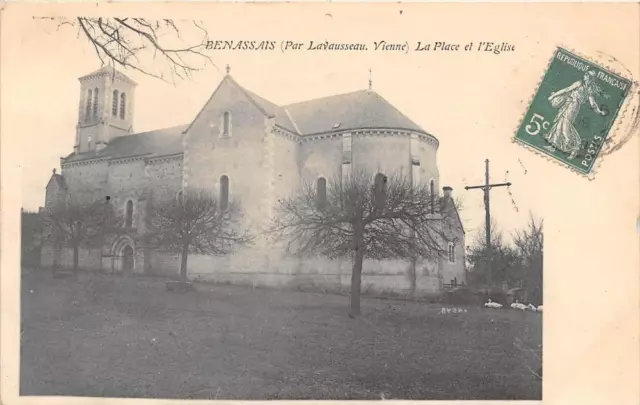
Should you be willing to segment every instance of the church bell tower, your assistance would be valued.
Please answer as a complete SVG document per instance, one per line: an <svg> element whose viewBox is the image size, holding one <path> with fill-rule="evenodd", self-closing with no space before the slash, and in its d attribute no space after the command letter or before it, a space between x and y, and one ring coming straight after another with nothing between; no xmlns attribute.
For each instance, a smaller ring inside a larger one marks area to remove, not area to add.
<svg viewBox="0 0 640 405"><path fill-rule="evenodd" d="M79 78L81 90L76 139L73 151L77 154L100 151L114 138L133 133L132 123L133 119L134 91L137 84L132 80L112 67L106 66L98 70Z"/></svg>

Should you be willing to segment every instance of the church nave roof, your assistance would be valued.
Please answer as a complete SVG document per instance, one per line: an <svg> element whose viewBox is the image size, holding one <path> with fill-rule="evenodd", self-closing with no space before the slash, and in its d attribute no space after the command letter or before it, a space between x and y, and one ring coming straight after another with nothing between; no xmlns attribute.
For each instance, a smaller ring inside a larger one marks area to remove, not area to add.
<svg viewBox="0 0 640 405"><path fill-rule="evenodd" d="M112 140L105 148L100 151L77 154L72 154L65 159L65 162L70 162L92 158L107 157L115 159L128 157L145 155L152 156L164 156L183 152L182 139L182 133L186 129L186 125L172 127L117 137Z"/></svg>

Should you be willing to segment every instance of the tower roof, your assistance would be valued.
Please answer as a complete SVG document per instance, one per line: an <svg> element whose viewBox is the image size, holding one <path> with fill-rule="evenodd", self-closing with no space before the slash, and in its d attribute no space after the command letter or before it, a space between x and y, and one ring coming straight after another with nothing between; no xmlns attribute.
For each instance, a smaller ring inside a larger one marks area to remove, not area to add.
<svg viewBox="0 0 640 405"><path fill-rule="evenodd" d="M137 83L121 72L116 69L112 66L106 65L88 74L81 76L78 80L82 81L98 77L110 76L114 79L118 79L129 83L137 86Z"/></svg>

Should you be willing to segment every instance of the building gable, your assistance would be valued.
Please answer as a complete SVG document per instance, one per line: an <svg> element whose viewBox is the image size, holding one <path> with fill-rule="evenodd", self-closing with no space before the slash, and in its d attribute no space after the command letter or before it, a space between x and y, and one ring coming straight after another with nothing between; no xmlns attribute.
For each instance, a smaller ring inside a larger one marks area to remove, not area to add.
<svg viewBox="0 0 640 405"><path fill-rule="evenodd" d="M249 222L264 218L262 208L275 166L275 145L271 131L276 120L267 109L269 105L265 100L254 97L236 83L230 76L226 76L219 85L185 132L184 141L184 179L183 186L209 190L220 197L223 188L222 183L226 184L227 194L230 199L240 199Z"/></svg>
<svg viewBox="0 0 640 405"><path fill-rule="evenodd" d="M45 189L45 207L51 207L55 205L63 198L68 188L65 179L60 175L55 173L55 168L53 173Z"/></svg>
<svg viewBox="0 0 640 405"><path fill-rule="evenodd" d="M240 110L248 115L258 113L267 118L271 118L275 116L264 107L268 108L270 103L261 98L253 97L254 95L236 83L231 76L227 75L214 91L208 100L184 132L188 135L190 130L202 122L217 125L220 119L219 115L221 110L227 109L234 105L240 106ZM237 120L243 120L245 114L239 114L239 116L234 116L234 125L243 123Z"/></svg>
<svg viewBox="0 0 640 405"><path fill-rule="evenodd" d="M445 212L451 210L452 210L455 215L451 215L450 218L454 219L454 220L459 227L463 235L466 234L462 221L459 215L459 211L457 206L454 201L451 197L439 197L439 203L441 212Z"/></svg>
<svg viewBox="0 0 640 405"><path fill-rule="evenodd" d="M55 190L56 191L62 189L62 190L66 190L67 188L66 183L64 179L61 175L55 173L55 169L49 181L46 186L47 189Z"/></svg>

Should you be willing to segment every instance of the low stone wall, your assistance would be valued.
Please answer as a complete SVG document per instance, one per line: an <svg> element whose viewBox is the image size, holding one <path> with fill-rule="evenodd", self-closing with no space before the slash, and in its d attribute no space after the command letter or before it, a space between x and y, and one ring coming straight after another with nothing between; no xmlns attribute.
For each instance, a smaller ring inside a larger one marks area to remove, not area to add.
<svg viewBox="0 0 640 405"><path fill-rule="evenodd" d="M69 269L73 268L73 248L60 248L57 252L50 246L46 245L42 247L41 256L41 266L46 267L52 267L56 263L59 268L64 268ZM80 248L78 252L78 267L87 270L99 270L101 267L101 253L100 249L84 249Z"/></svg>
<svg viewBox="0 0 640 405"><path fill-rule="evenodd" d="M188 259L188 277L197 280L226 284L322 291L350 291L352 264L349 259L300 258L289 255L247 249L228 256L212 256L191 254ZM365 260L363 264L362 289L364 293L421 297L434 295L441 291L441 284L435 264L423 261L418 262L415 267L415 292L412 281L413 264L408 260ZM180 255L157 252L147 254L147 274L174 277L179 276L180 262ZM96 270L111 271L112 257L103 257L101 266L100 249L91 250L79 249L79 267L88 270ZM73 249L66 248L59 251L57 261L60 268L71 268L73 263ZM49 246L42 249L42 266L50 268L53 264L54 251ZM137 252L134 273L142 273L145 266L143 255Z"/></svg>
<svg viewBox="0 0 640 405"><path fill-rule="evenodd" d="M351 283L352 264L350 260L340 259L331 260L323 258L298 258L286 255L272 254L262 254L245 250L229 256L219 257L200 255L189 255L188 274L190 278L219 283L260 287L277 287L310 290L348 291ZM400 260L366 260L363 264L362 285L362 292L410 296L427 296L437 294L441 287L439 278L424 266L416 272L415 293L412 286L412 265L410 261Z"/></svg>

